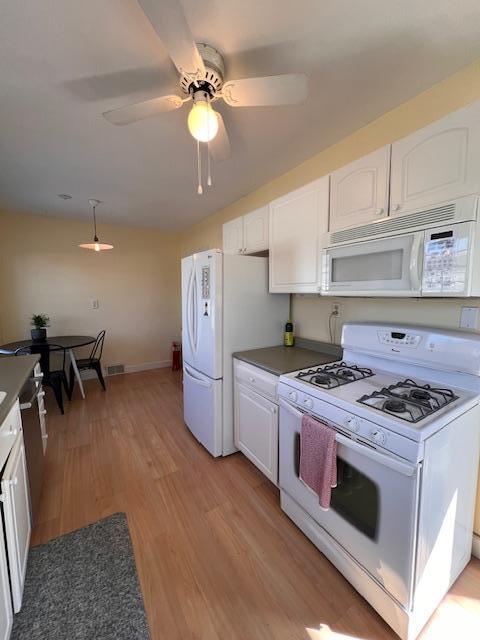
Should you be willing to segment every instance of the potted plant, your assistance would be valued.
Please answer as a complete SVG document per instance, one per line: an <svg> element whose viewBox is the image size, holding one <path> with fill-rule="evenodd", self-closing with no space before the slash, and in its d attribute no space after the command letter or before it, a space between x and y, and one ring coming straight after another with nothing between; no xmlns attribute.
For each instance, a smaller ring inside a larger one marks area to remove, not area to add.
<svg viewBox="0 0 480 640"><path fill-rule="evenodd" d="M46 329L49 325L50 318L44 314L34 314L31 319L31 324L34 328L31 331L31 337L34 342L40 342L46 340Z"/></svg>

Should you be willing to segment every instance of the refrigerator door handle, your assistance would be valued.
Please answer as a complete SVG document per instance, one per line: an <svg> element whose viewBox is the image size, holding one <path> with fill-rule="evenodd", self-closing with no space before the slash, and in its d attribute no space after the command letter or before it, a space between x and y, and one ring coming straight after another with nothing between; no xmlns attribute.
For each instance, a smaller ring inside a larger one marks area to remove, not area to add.
<svg viewBox="0 0 480 640"><path fill-rule="evenodd" d="M194 333L194 327L192 326L194 323L194 317L195 311L193 305L193 294L194 288L195 270L193 267L190 277L187 293L186 324L187 322L187 333L189 340L190 346L192 353L195 351L194 338L193 331Z"/></svg>
<svg viewBox="0 0 480 640"><path fill-rule="evenodd" d="M193 371L187 366L189 365L184 364L184 366L185 374L192 380L197 384L204 387L209 388L212 386L212 382L203 379L195 375Z"/></svg>

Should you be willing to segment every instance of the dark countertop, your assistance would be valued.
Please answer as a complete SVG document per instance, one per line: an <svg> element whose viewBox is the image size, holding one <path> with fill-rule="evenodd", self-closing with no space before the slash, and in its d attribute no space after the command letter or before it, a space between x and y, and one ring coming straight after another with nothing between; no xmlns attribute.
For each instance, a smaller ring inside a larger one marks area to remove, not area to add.
<svg viewBox="0 0 480 640"><path fill-rule="evenodd" d="M24 355L16 356L0 357L0 391L6 392L6 397L0 404L0 425L1 425L18 397L23 386L26 381L30 376L35 365L40 359L40 355Z"/></svg>
<svg viewBox="0 0 480 640"><path fill-rule="evenodd" d="M314 349L299 346L287 347L281 345L233 353L233 357L243 361L279 376L285 373L317 365L321 365L341 359L342 354L342 350L340 346L324 343L317 343Z"/></svg>

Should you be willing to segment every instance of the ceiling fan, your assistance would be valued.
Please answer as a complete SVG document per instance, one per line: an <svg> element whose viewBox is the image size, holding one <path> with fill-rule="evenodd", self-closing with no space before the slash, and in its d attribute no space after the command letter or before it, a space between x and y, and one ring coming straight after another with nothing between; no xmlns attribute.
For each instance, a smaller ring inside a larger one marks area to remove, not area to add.
<svg viewBox="0 0 480 640"><path fill-rule="evenodd" d="M180 75L180 87L183 95L166 95L108 111L103 114L108 121L116 125L124 125L181 108L185 102L193 101L187 122L189 131L197 142L198 193L203 193L201 174L201 143L206 143L208 170L207 184L211 186L210 153L217 162L230 156L230 143L221 114L212 108L212 103L221 99L231 107L271 106L299 104L307 98L307 75L299 73L224 81L225 66L222 55L211 45L204 43L195 43L179 0L137 0L166 48Z"/></svg>

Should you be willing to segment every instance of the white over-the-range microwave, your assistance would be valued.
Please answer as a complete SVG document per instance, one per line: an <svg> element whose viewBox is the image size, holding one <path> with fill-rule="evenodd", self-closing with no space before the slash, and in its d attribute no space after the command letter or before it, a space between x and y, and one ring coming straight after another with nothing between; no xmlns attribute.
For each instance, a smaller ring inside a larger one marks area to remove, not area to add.
<svg viewBox="0 0 480 640"><path fill-rule="evenodd" d="M455 297L480 296L480 245L479 196L468 196L442 205L400 216L392 216L369 224L330 233L322 257L322 294L340 296Z"/></svg>

